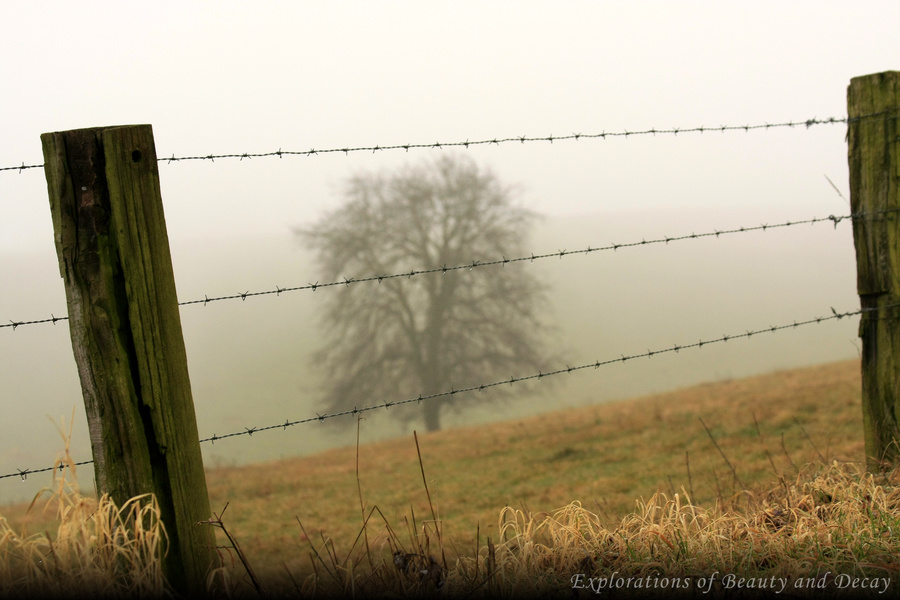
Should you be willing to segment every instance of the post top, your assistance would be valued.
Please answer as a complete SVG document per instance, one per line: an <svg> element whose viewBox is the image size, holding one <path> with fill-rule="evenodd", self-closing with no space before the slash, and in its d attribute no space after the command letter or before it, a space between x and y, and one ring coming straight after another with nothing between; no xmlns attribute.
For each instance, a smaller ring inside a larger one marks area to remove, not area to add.
<svg viewBox="0 0 900 600"><path fill-rule="evenodd" d="M47 133L42 135L63 134L83 134L91 132L98 133L107 130L129 128L139 128L150 127L152 130L152 125L148 124L130 124L128 125L121 125L103 126L80 128Z"/></svg>
<svg viewBox="0 0 900 600"><path fill-rule="evenodd" d="M875 78L889 79L893 79L900 78L900 71L895 71L887 71L872 73L865 75L855 77L851 78L851 85L855 82Z"/></svg>

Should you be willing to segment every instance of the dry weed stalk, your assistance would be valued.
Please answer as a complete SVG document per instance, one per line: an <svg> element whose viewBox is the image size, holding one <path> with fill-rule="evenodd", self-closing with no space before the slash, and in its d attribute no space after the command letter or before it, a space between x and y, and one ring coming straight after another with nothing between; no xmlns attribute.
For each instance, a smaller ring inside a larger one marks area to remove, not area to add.
<svg viewBox="0 0 900 600"><path fill-rule="evenodd" d="M212 526L222 530L231 545L227 546L217 546L216 551L219 557L220 567L212 570L207 577L206 585L208 590L215 590L227 596L233 596L238 588L238 583L233 580L232 573L236 564L232 550L248 576L253 587L259 595L263 596L263 587L259 580L256 576L237 540L228 530L222 518L228 507L227 502L221 513L214 513L210 519L197 523ZM224 559L226 553L230 556L231 569L225 566L229 562Z"/></svg>
<svg viewBox="0 0 900 600"><path fill-rule="evenodd" d="M401 597L418 597L441 594L445 582L447 569L441 525L429 491L417 435L414 433L420 469L432 518L418 525L413 508L405 519L409 541L406 546L377 505L367 509L364 499L359 469L359 440L357 438L356 477L362 525L350 549L341 557L332 539L322 536L321 543L316 546L298 516L297 521L309 546L314 572L299 585L295 582L292 574L288 571L295 591L305 595L329 596L334 595L347 596L387 595ZM378 521L382 524L370 539L369 526ZM372 521L377 512L378 519ZM434 543L436 551L431 550Z"/></svg>

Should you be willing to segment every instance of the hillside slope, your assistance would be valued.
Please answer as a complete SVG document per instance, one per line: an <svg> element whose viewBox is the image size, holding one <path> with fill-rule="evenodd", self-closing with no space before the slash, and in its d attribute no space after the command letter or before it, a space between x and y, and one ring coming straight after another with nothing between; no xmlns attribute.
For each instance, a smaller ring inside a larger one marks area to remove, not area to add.
<svg viewBox="0 0 900 600"><path fill-rule="evenodd" d="M686 491L697 504L709 506L719 496L727 499L742 487L763 491L777 486L779 476L791 481L804 466L833 460L861 462L864 457L861 420L859 362L852 360L731 381L700 385L664 394L556 412L530 418L419 435L418 442L429 491L449 547L460 553L471 552L477 537L497 536L498 512L505 506L548 512L576 500L612 523L634 508L634 501L658 491ZM349 551L362 526L360 492L367 513L376 505L395 531L406 531L410 510L419 524L431 515L413 437L334 449L312 456L208 471L212 507L218 511L229 502L225 520L258 571L283 572L283 563L302 572L309 568L307 535L320 542L323 537L333 539L338 551ZM710 433L729 460L740 484L710 438ZM366 441L366 420L360 422L361 440Z"/></svg>

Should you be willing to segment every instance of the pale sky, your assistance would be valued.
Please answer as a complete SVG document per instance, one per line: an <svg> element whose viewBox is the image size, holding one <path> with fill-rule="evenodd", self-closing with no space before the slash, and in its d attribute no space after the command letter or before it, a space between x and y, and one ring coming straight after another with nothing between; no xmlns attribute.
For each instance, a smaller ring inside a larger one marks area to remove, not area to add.
<svg viewBox="0 0 900 600"><path fill-rule="evenodd" d="M900 3L895 1L813 2L517 2L4 2L0 7L0 168L42 163L40 133L106 125L152 123L159 157L458 142L522 136L537 137L660 129L749 125L846 116L846 88L852 77L900 68ZM480 146L462 150L521 190L521 202L548 217L635 214L627 229L642 237L843 214L850 208L825 179L826 175L849 198L844 124L763 131L644 136ZM216 242L240 253L241 240L266 238L295 253L290 228L311 223L339 202L340 182L353 173L397 168L451 150L413 149L343 154L161 163L159 173L180 298L307 283L307 274L295 276L289 267L199 263L192 243L215 255ZM43 169L0 172L0 321L27 320L66 312L58 273ZM50 409L51 391L23 401L19 385L3 387L12 360L53 334L54 353L72 355L62 324L54 334L0 329L0 473L48 460L19 444L13 452L2 445L21 431L19 417L34 403L36 419L69 412L78 390ZM34 372L34 382L64 371L71 385L75 367L63 357L64 365ZM841 298L853 297L851 276L833 284ZM535 253L573 247L564 234ZM605 234L584 244L635 241ZM664 332L669 344L683 340Z"/></svg>
<svg viewBox="0 0 900 600"><path fill-rule="evenodd" d="M899 67L900 49L896 36L900 7L896 2L378 2L225 2L90 3L4 3L0 10L0 46L3 50L0 166L42 163L39 135L43 132L115 124L152 123L160 157L421 143L662 128L753 124L845 115L845 89L851 77ZM836 182L846 182L842 126L825 126L816 131L713 135L657 136L657 140L587 140L469 150L505 179L523 185L525 202L547 214L575 214L615 207L722 205L800 206L832 191L822 185L825 172ZM312 220L335 201L335 185L355 170L376 170L426 158L430 151L384 153L172 164L160 169L171 236L285 231L286 225ZM43 173L37 169L20 174L0 172L0 250L46 247L49 223Z"/></svg>

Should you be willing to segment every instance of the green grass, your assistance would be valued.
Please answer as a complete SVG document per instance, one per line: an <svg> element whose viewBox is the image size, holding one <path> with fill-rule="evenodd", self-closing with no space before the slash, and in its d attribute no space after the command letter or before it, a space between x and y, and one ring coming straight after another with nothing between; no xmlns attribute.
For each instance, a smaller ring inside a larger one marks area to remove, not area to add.
<svg viewBox="0 0 900 600"><path fill-rule="evenodd" d="M324 452L313 456L207 472L212 509L221 515L266 590L343 593L376 590L400 594L423 593L431 588L393 565L392 554L423 562L422 571L438 577L428 558L434 556L451 590L512 596L566 588L572 573L607 574L612 572L687 577L714 571L778 576L850 572L863 576L897 575L900 565L894 533L900 525L900 492L895 479L869 477L853 465L864 463L858 361L850 361L744 379L698 386L661 395L570 410L496 424L445 431ZM250 586L239 561L232 561L223 572L235 586ZM21 506L4 510L16 528L30 526ZM357 423L365 434L366 420Z"/></svg>

